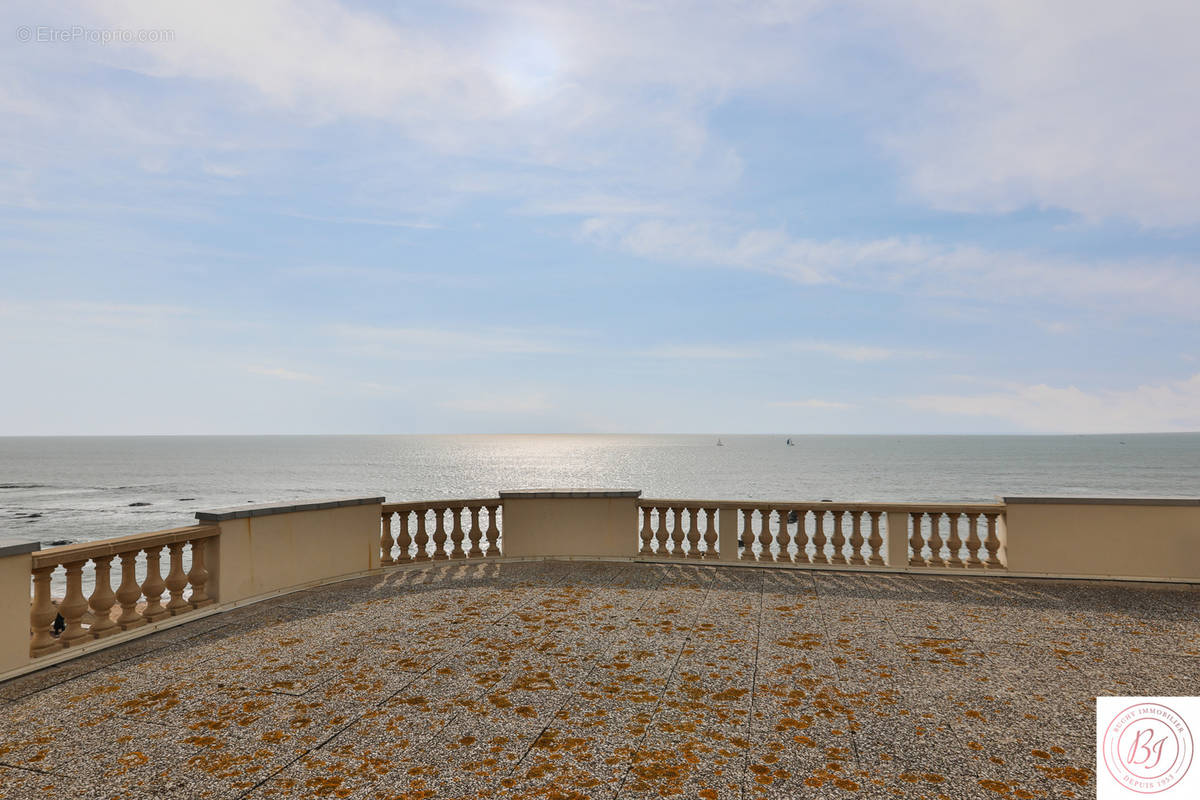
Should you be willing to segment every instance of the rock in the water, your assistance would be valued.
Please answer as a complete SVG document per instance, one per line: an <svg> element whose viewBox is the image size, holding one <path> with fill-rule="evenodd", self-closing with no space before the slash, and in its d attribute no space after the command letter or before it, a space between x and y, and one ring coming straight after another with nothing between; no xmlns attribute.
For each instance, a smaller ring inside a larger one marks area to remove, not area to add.
<svg viewBox="0 0 1200 800"><path fill-rule="evenodd" d="M64 539L59 539L48 542L49 546L60 546L72 544L74 540Z"/></svg>

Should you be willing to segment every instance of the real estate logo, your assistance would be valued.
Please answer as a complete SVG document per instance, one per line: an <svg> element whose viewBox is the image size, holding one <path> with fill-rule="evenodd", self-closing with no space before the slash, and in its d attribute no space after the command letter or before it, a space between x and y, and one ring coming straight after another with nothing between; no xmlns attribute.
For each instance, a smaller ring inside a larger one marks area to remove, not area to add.
<svg viewBox="0 0 1200 800"><path fill-rule="evenodd" d="M1101 774L1097 764L1099 798L1119 797L1127 793L1156 794L1167 792L1178 786L1189 773L1196 743L1186 717L1195 714L1198 698L1097 698L1098 761L1102 761L1108 776Z"/></svg>

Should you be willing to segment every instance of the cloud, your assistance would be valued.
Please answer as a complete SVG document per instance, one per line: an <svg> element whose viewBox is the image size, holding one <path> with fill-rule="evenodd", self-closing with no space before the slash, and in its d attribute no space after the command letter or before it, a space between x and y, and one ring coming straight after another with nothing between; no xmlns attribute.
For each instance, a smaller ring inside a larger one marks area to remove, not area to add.
<svg viewBox="0 0 1200 800"><path fill-rule="evenodd" d="M1143 385L1130 389L1103 390L1090 392L1071 386L1063 387L1013 384L1003 391L972 395L926 395L909 398L905 402L913 408L938 413L1005 420L1024 430L1049 433L1118 433L1200 431L1200 372L1187 379L1154 385Z"/></svg>
<svg viewBox="0 0 1200 800"><path fill-rule="evenodd" d="M764 351L758 348L715 345L663 345L640 351L637 355L650 358L659 358L673 360L735 360L764 357Z"/></svg>
<svg viewBox="0 0 1200 800"><path fill-rule="evenodd" d="M832 401L817 399L806 399L804 400L776 401L768 403L769 406L779 408L802 408L836 410L852 409L858 406L838 401Z"/></svg>
<svg viewBox="0 0 1200 800"><path fill-rule="evenodd" d="M1195 35L1200 13L1192 0L1164 0L1150 5L1066 0L1049 4L1035 0L990 0L949 6L937 0L904 1L863 7L878 18L878 30L887 32L888 47L911 74L911 89L888 129L875 132L899 161L915 194L943 209L1000 214L1030 206L1068 209L1090 219L1125 216L1151 228L1200 224L1200 163L1193 154L1200 135L1200 76L1195 57Z"/></svg>
<svg viewBox="0 0 1200 800"><path fill-rule="evenodd" d="M773 275L805 285L835 285L855 289L937 296L998 299L1050 298L1078 305L1119 300L1125 308L1196 316L1200 307L1200 266L1171 259L1084 260L1016 251L990 250L975 246L941 243L919 236L872 239L818 239L792 236L782 229L742 228L710 223L655 220L636 221L594 217L580 222L579 235L586 241L655 261L739 269Z"/></svg>
<svg viewBox="0 0 1200 800"><path fill-rule="evenodd" d="M277 378L289 381L312 382L318 382L322 379L316 376L300 372L293 371L281 368L269 368L257 366L246 367L248 371L254 374Z"/></svg>
<svg viewBox="0 0 1200 800"><path fill-rule="evenodd" d="M498 355L544 355L569 353L573 349L566 344L541 334L511 329L491 329L471 331L451 330L436 328L401 328L339 324L326 326L325 330L340 341L343 347L365 356L413 360L484 357Z"/></svg>

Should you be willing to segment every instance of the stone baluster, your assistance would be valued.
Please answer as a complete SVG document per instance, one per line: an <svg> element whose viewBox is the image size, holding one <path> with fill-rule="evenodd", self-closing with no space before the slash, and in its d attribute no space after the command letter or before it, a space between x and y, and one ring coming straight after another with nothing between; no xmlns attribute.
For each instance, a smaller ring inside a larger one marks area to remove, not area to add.
<svg viewBox="0 0 1200 800"><path fill-rule="evenodd" d="M658 512L658 524L655 538L657 545L656 553L661 557L667 556L666 545L669 538L669 534L667 526L667 516L670 509L666 507L654 509Z"/></svg>
<svg viewBox="0 0 1200 800"><path fill-rule="evenodd" d="M942 555L942 550L944 542L940 532L942 513L929 512L930 531L929 534L929 545L931 553L929 561L929 566L944 566L945 562Z"/></svg>
<svg viewBox="0 0 1200 800"><path fill-rule="evenodd" d="M209 573L206 567L206 559L207 539L198 539L188 541L191 550L192 560L192 566L188 574L188 578L191 588L190 604L194 608L201 608L214 604L215 600L209 597L206 590Z"/></svg>
<svg viewBox="0 0 1200 800"><path fill-rule="evenodd" d="M645 506L640 508L642 516L642 527L639 535L641 542L641 546L639 550L639 555L649 555L653 554L653 549L651 545L653 538L653 533L651 521L651 516L652 508Z"/></svg>
<svg viewBox="0 0 1200 800"><path fill-rule="evenodd" d="M813 545L815 549L815 553L812 559L813 563L824 564L830 563L825 550L827 542L824 527L824 523L826 512L825 508L819 507L814 509L815 526L813 540Z"/></svg>
<svg viewBox="0 0 1200 800"><path fill-rule="evenodd" d="M759 509L760 521L760 528L758 539L760 547L759 560L764 561L775 561L776 557L772 550L773 538L771 528L771 523L772 509L768 508Z"/></svg>
<svg viewBox="0 0 1200 800"><path fill-rule="evenodd" d="M183 569L183 542L176 542L168 545L169 557L169 570L166 580L166 584L170 592L170 599L167 605L167 609L173 616L182 614L191 608L190 603L183 597L188 578ZM138 598L130 593L128 601L129 613L136 615L136 603ZM118 592L118 596L122 603L122 608L125 609L127 601ZM122 555L123 575L126 556ZM131 557L130 562L131 573L133 562Z"/></svg>
<svg viewBox="0 0 1200 800"><path fill-rule="evenodd" d="M30 646L30 657L39 657L63 648L63 644L51 634L51 627L58 615L58 609L51 600L51 575L57 567L53 565L32 569L34 593L30 616L32 635Z"/></svg>
<svg viewBox="0 0 1200 800"><path fill-rule="evenodd" d="M742 510L743 518L743 529L741 539L742 548L741 555L742 560L756 561L757 558L753 551L754 536L753 529L753 517L754 509L748 508Z"/></svg>
<svg viewBox="0 0 1200 800"><path fill-rule="evenodd" d="M111 617L111 610L116 601L116 596L111 587L110 571L113 555L93 557L95 568L95 586L93 592L88 601L94 620L90 627L91 634L96 638L103 638L119 631L118 627Z"/></svg>
<svg viewBox="0 0 1200 800"><path fill-rule="evenodd" d="M978 519L979 515L975 513L968 514L968 537L966 543L966 547L968 551L968 557L965 564L969 568L979 568L983 566L983 562L979 558L979 551L983 543L979 538L978 533Z"/></svg>
<svg viewBox="0 0 1200 800"><path fill-rule="evenodd" d="M395 563L391 552L395 542L392 533L392 518L393 512L384 510L381 514L380 557L381 565L389 565Z"/></svg>
<svg viewBox="0 0 1200 800"><path fill-rule="evenodd" d="M83 616L89 606L82 592L81 572L88 560L84 559L65 564L66 576L66 592L63 600L59 606L58 613L63 616L65 627L59 638L67 648L84 640L91 639L90 631L83 627Z"/></svg>
<svg viewBox="0 0 1200 800"><path fill-rule="evenodd" d="M844 551L846 540L844 529L847 512L843 511L832 511L831 514L834 526L832 534L831 543L833 552L830 563L842 565L846 564L847 560Z"/></svg>
<svg viewBox="0 0 1200 800"><path fill-rule="evenodd" d="M128 630L146 624L147 620L137 611L137 605L142 593L136 577L136 561L139 551L135 549L119 554L121 569L121 580L116 593L116 599L121 608L121 612L115 623L123 630Z"/></svg>
<svg viewBox="0 0 1200 800"><path fill-rule="evenodd" d="M911 526L911 532L909 542L911 551L909 562L909 566L928 566L922 552L925 544L921 529L923 513L915 512L909 514Z"/></svg>
<svg viewBox="0 0 1200 800"><path fill-rule="evenodd" d="M461 506L450 509L452 515L453 525L450 534L450 538L452 545L450 556L451 559L461 559L466 557L462 544L464 540L464 532L462 528L462 514L466 507Z"/></svg>
<svg viewBox="0 0 1200 800"><path fill-rule="evenodd" d="M445 543L448 537L445 528L445 519L446 507L440 507L434 509L436 524L432 539L434 544L433 560L448 560L448 556L445 550Z"/></svg>
<svg viewBox="0 0 1200 800"><path fill-rule="evenodd" d="M876 511L868 512L871 522L871 532L868 540L868 544L870 549L870 554L867 560L868 564L880 566L884 564L884 560L882 556L882 549L883 541L881 531L880 519L882 512Z"/></svg>
<svg viewBox="0 0 1200 800"><path fill-rule="evenodd" d="M719 557L718 550L718 535L716 527L716 508L708 508L704 510L706 517L706 524L704 536L706 547L705 551L703 555L705 559L716 559Z"/></svg>
<svg viewBox="0 0 1200 800"><path fill-rule="evenodd" d="M986 562L986 567L997 568L1002 568L1003 564L998 557L998 553L1000 548L1000 543L997 532L997 527L998 513L986 513L987 527L987 537L984 544L988 554Z"/></svg>
<svg viewBox="0 0 1200 800"><path fill-rule="evenodd" d="M145 596L147 605L142 612L142 617L149 622L154 622L171 614L161 603L161 597L166 589L166 585L161 575L160 561L162 545L149 547L145 549L147 566L145 579L141 585L141 593Z"/></svg>
<svg viewBox="0 0 1200 800"><path fill-rule="evenodd" d="M489 525L486 533L486 537L488 544L486 555L490 557L498 557L502 555L500 547L498 523L500 504L488 506L489 516Z"/></svg>
<svg viewBox="0 0 1200 800"><path fill-rule="evenodd" d="M949 524L949 538L947 542L947 546L949 551L949 556L946 562L948 566L955 567L960 567L964 566L960 553L963 543L959 535L960 515L956 513L948 513L947 517Z"/></svg>
<svg viewBox="0 0 1200 800"><path fill-rule="evenodd" d="M427 549L429 538L427 530L427 517L430 509L420 509L416 511L417 523L417 531L415 535L416 552L415 557L415 561L425 561L430 559Z"/></svg>
<svg viewBox="0 0 1200 800"><path fill-rule="evenodd" d="M701 536L700 529L701 516L703 513L703 508L687 509L690 513L690 524L687 537L689 547L687 557L694 559L699 559L703 557L700 547Z"/></svg>
<svg viewBox="0 0 1200 800"><path fill-rule="evenodd" d="M796 554L794 560L797 563L810 563L810 558L807 551L809 540L807 529L807 523L808 509L801 508L796 510L797 516L797 527L795 539L796 549Z"/></svg>
<svg viewBox="0 0 1200 800"><path fill-rule="evenodd" d="M778 509L779 529L776 539L778 547L777 561L791 562L792 558L790 548L792 538L790 532L790 518L791 514L796 512L792 509L783 508Z"/></svg>
<svg viewBox="0 0 1200 800"><path fill-rule="evenodd" d="M677 507L672 509L675 522L674 528L671 534L672 549L671 554L673 557L684 558L685 554L683 545L686 538L684 527L687 509L681 507Z"/></svg>
<svg viewBox="0 0 1200 800"><path fill-rule="evenodd" d="M397 542L398 552L394 562L398 563L408 563L413 560L410 552L412 544L412 538L410 534L409 522L411 512L408 510L404 510L397 513L397 519L399 523L399 533L397 537Z"/></svg>
<svg viewBox="0 0 1200 800"><path fill-rule="evenodd" d="M471 558L483 557L483 552L479 545L482 538L482 532L479 522L479 514L482 506L470 506L470 530L469 534L470 548L467 555Z"/></svg>
<svg viewBox="0 0 1200 800"><path fill-rule="evenodd" d="M851 550L851 555L849 563L853 565L864 565L866 562L863 552L863 547L865 543L861 528L862 515L862 511L845 512L851 515L852 524L852 528L850 540Z"/></svg>

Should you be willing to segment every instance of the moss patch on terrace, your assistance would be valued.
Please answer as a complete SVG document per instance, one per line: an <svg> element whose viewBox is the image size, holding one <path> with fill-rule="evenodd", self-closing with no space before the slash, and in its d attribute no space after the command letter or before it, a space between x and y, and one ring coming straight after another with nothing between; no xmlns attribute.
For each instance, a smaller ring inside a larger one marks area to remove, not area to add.
<svg viewBox="0 0 1200 800"><path fill-rule="evenodd" d="M439 798L867 798L1065 798L1094 796L1094 700L1100 694L1183 695L1200 683L1200 590L1196 587L1012 580L979 575L967 579L680 565L563 562L424 565L294 594L206 619L0 684L0 798Z"/></svg>

